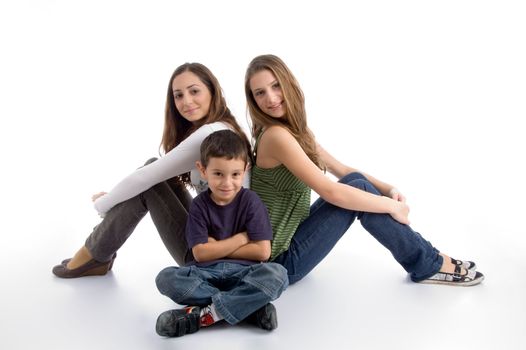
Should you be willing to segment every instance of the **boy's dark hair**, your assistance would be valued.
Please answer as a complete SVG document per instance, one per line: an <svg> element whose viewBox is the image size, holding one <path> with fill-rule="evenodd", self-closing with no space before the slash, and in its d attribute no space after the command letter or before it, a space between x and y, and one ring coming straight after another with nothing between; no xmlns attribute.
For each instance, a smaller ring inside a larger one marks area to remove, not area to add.
<svg viewBox="0 0 526 350"><path fill-rule="evenodd" d="M200 148L200 159L202 166L206 168L211 157L212 158L225 158L229 160L234 159L240 159L244 161L246 166L249 162L249 151L247 143L236 133L230 130L220 130L208 135L203 141Z"/></svg>

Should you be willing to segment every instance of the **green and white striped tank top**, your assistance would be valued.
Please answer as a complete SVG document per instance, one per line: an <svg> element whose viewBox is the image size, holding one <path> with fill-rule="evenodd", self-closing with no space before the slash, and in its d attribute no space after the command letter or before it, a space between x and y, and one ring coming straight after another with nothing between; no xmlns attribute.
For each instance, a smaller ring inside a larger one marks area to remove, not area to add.
<svg viewBox="0 0 526 350"><path fill-rule="evenodd" d="M251 184L250 188L257 193L267 207L269 214L273 232L273 236L271 256L270 260L272 260L280 254L288 249L293 235L301 222L309 215L310 205L310 197L311 191L309 187L296 177L282 164L273 168L266 169L253 166L251 176ZM256 150L259 139L261 135L260 133L255 146Z"/></svg>

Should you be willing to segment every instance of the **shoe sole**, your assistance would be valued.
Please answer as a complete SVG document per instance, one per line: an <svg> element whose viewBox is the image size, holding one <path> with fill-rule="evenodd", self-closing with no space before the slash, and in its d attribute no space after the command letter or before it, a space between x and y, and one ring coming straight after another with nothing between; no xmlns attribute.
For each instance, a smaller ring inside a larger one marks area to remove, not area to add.
<svg viewBox="0 0 526 350"><path fill-rule="evenodd" d="M68 269L67 266L69 259L66 259L62 264L55 266L52 270L53 274L61 278L76 278L90 276L100 276L105 275L112 269L113 265L114 259L109 262L103 263L95 262L91 261L75 269ZM87 264L92 265L96 265L92 267L86 266Z"/></svg>
<svg viewBox="0 0 526 350"><path fill-rule="evenodd" d="M426 284L432 284L443 285L465 287L472 286L476 285L480 283L484 280L484 275L482 275L482 276L478 278L471 281L463 282L446 281L440 280L424 280L417 283Z"/></svg>
<svg viewBox="0 0 526 350"><path fill-rule="evenodd" d="M156 323L156 331L158 335L166 337L179 337L197 332L200 328L198 324L194 327L186 320L179 317L172 312L176 310L172 310L163 313L158 316ZM198 319L196 322L199 323Z"/></svg>

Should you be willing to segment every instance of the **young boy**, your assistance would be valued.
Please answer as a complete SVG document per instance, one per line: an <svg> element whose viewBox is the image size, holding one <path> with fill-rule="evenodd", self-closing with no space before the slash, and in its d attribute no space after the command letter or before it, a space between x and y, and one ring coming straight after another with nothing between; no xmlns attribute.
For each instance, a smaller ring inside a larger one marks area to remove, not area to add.
<svg viewBox="0 0 526 350"><path fill-rule="evenodd" d="M266 262L270 257L272 232L266 207L254 192L241 187L249 159L247 145L237 134L229 130L223 130L210 134L201 145L201 160L197 162L197 167L208 184L209 190L201 193L193 201L190 208L186 228L186 239L196 260L183 267L168 267L161 271L155 281L160 292L179 304L190 305L184 308L166 311L159 315L156 326L157 333L162 336L177 337L196 332L202 327L207 327L222 319L232 325L245 320L269 331L277 327L276 311L270 301L275 300L288 285L287 271L281 264Z"/></svg>

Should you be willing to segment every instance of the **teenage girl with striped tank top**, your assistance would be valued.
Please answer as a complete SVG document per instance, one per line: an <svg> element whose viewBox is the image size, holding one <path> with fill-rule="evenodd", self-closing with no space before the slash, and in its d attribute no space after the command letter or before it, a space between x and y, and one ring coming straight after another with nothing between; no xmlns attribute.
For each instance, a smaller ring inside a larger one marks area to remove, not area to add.
<svg viewBox="0 0 526 350"><path fill-rule="evenodd" d="M469 286L480 283L485 276L476 270L475 262L454 259L439 251L409 226L408 214L409 210L405 198L396 188L369 175L341 163L319 145L307 125L303 93L296 79L282 60L274 55L262 55L253 59L247 69L245 77L245 92L252 125L252 133L255 140L255 164L252 170L251 187L261 198L268 208L274 235L272 246L271 260L282 264L288 271L290 284L300 281L326 256L357 218L368 232L392 253L397 262L407 271L414 282ZM310 207L310 190L317 192L320 198ZM324 175L324 169L340 179L337 183Z"/></svg>

